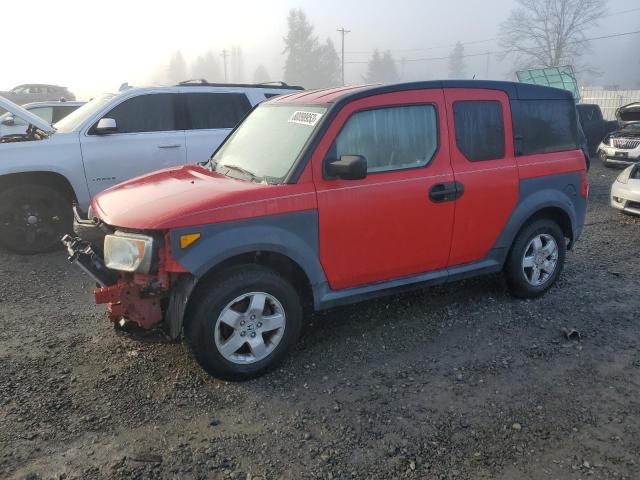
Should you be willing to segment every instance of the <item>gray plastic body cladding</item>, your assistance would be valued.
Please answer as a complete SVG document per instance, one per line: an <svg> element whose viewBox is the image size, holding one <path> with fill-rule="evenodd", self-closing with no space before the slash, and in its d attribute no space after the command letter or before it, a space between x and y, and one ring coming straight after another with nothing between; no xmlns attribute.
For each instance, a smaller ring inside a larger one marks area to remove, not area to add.
<svg viewBox="0 0 640 480"><path fill-rule="evenodd" d="M500 250L502 262L506 257L509 249L517 234L527 219L544 208L558 208L565 212L570 220L572 232L572 244L579 239L585 219L587 202L580 193L581 189L581 172L576 172L519 180L519 199L504 228L494 245L494 250Z"/></svg>
<svg viewBox="0 0 640 480"><path fill-rule="evenodd" d="M299 265L306 274L313 286L326 281L324 273L319 261L319 240L318 213L316 209L297 212L260 217L250 219L217 223L171 230L172 254L177 261L196 277L200 278L215 266L228 259L242 254L259 251L280 253L288 257ZM179 247L179 236L190 233L201 233L201 238L185 250Z"/></svg>

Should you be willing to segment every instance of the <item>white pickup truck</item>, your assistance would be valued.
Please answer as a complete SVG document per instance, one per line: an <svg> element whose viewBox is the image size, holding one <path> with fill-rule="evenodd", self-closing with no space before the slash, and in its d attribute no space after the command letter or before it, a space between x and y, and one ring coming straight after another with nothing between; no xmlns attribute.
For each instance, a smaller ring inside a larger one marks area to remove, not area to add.
<svg viewBox="0 0 640 480"><path fill-rule="evenodd" d="M257 104L270 97L301 90L284 84L231 85L200 82L186 82L173 87L129 88L117 94L107 94L97 97L52 126L45 121L0 96L0 107L29 123L26 133L0 137L0 245L19 253L37 253L50 250L58 245L60 238L72 222L71 203L76 202L80 209L86 210L91 198L97 193L115 184L157 169L183 164L191 164L206 161L243 117Z"/></svg>

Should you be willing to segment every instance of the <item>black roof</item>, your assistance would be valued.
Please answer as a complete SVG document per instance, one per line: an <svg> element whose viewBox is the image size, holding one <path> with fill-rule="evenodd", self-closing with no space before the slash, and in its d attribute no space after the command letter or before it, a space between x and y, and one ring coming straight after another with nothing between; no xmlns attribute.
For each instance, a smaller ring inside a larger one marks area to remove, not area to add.
<svg viewBox="0 0 640 480"><path fill-rule="evenodd" d="M544 86L524 83L504 81L474 80L437 80L433 81L424 81L393 84L377 86L354 92L353 95L364 94L367 96L374 94L387 93L407 90L437 88L459 88L500 90L505 92L508 96L510 100L573 100L573 94L567 90Z"/></svg>

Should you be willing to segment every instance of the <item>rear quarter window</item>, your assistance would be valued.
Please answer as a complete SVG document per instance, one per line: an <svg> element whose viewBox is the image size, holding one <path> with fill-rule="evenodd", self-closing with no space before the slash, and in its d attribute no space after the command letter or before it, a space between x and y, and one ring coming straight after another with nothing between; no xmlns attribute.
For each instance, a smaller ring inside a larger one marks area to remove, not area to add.
<svg viewBox="0 0 640 480"><path fill-rule="evenodd" d="M514 100L511 105L516 149L516 155L525 155L538 154L579 149L577 127L576 110L573 100Z"/></svg>

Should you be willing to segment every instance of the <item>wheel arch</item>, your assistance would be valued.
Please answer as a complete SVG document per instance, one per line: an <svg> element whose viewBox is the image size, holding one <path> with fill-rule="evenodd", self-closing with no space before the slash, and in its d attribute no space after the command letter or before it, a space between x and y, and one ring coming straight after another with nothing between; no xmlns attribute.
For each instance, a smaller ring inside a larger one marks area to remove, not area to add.
<svg viewBox="0 0 640 480"><path fill-rule="evenodd" d="M43 185L54 189L60 192L71 202L77 202L77 197L76 192L67 178L63 175L59 173L51 171L29 171L27 172L11 173L0 176L0 188L5 188L12 186L23 184L32 184Z"/></svg>

